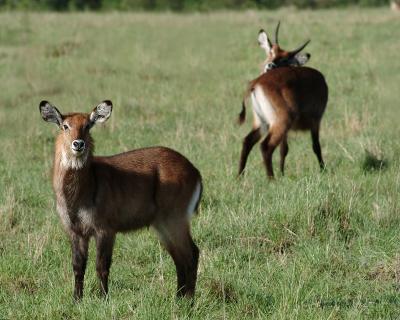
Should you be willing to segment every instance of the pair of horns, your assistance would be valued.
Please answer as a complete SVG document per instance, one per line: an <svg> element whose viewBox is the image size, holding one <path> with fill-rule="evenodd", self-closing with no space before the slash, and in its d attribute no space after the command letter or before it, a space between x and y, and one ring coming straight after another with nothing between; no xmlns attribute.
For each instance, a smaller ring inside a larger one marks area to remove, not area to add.
<svg viewBox="0 0 400 320"><path fill-rule="evenodd" d="M300 52L301 51L308 45L311 40L309 38L307 41L296 49L292 51L289 52L290 55L293 56ZM279 42L278 38L280 26L280 21L278 21L275 31L274 43L279 46ZM270 41L268 37L268 41L271 48L272 47L272 43ZM262 29L260 32L263 31Z"/></svg>

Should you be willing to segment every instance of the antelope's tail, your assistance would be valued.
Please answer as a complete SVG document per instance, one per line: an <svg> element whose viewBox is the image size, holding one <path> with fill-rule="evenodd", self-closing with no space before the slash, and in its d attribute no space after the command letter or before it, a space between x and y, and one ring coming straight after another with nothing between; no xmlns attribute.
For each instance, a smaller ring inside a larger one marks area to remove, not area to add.
<svg viewBox="0 0 400 320"><path fill-rule="evenodd" d="M252 83L250 83L244 94L244 96L242 102L242 109L238 116L238 124L241 125L243 124L246 118L246 102L252 91Z"/></svg>
<svg viewBox="0 0 400 320"><path fill-rule="evenodd" d="M188 206L187 213L188 217L192 217L193 215L198 214L200 202L202 197L203 189L203 185L202 180L200 174L199 175L199 179L197 182L191 198Z"/></svg>
<svg viewBox="0 0 400 320"><path fill-rule="evenodd" d="M246 103L245 99L243 99L242 104L242 109L238 116L238 124L241 125L243 124L246 118Z"/></svg>

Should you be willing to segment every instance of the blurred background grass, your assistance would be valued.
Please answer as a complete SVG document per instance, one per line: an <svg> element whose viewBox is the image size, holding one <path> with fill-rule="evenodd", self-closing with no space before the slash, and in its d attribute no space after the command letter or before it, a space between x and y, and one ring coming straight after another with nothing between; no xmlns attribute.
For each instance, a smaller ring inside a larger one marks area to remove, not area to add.
<svg viewBox="0 0 400 320"><path fill-rule="evenodd" d="M384 6L389 4L390 0L0 0L0 9L7 10L11 9L24 10L54 10L58 11L77 10L134 10L157 11L163 10L182 11L205 11L225 9L274 9L284 7L293 6L299 8L310 8L317 9L322 8L345 7L352 6L371 7Z"/></svg>

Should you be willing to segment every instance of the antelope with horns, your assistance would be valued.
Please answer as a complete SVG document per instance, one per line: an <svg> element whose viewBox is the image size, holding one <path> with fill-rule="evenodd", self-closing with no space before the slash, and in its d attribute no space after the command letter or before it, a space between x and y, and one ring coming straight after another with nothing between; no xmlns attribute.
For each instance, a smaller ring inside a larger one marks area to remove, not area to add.
<svg viewBox="0 0 400 320"><path fill-rule="evenodd" d="M90 114L82 113L61 114L56 107L43 100L39 106L41 116L45 121L54 123L61 129L56 139L53 174L53 186L56 198L57 210L63 225L70 238L72 249L72 263L75 280L74 297L78 300L82 298L84 277L88 254L89 239L93 236L96 242L96 268L102 294L108 295L108 280L116 232L125 232L151 226L156 230L162 243L171 256L176 266L178 287L177 296L194 296L199 255L199 250L191 236L189 219L197 209L202 195L202 180L199 171L183 156L177 152L164 147L155 147L138 149L116 155L99 157L93 155L94 143L89 131L95 124L105 122L112 114L112 102L103 100Z"/></svg>
<svg viewBox="0 0 400 320"><path fill-rule="evenodd" d="M279 45L278 37L279 33L280 23L279 21L275 30L275 38L274 44L270 41L266 33L263 29L260 30L258 36L258 42L261 48L265 50L266 55L266 59L261 65L261 74L273 69L284 66L301 66L307 63L311 56L308 52L304 54L300 53L308 44L311 40L308 40L303 44L296 49L291 51L287 51L282 49Z"/></svg>
<svg viewBox="0 0 400 320"><path fill-rule="evenodd" d="M289 130L310 130L311 134L313 150L318 158L320 169L326 168L322 157L319 136L320 123L328 101L328 88L323 75L318 71L312 68L302 66L309 58L308 54L304 55L305 59L299 59L299 53L309 42L309 40L297 49L289 52L281 49L278 42L279 23L275 35L275 42L273 46L263 30L259 33L258 39L260 46L267 52L267 59L264 63L263 70L269 71L263 73L257 78L250 82L242 104L242 110L239 116L239 123L244 123L246 112L246 100L250 95L253 109L253 130L244 138L239 166L239 176L244 171L249 153L257 142L266 134L265 138L260 145L268 177L273 178L272 155L276 147L280 144L280 169L283 175L285 159L288 153L288 145L287 138Z"/></svg>
<svg viewBox="0 0 400 320"><path fill-rule="evenodd" d="M266 58L263 62L260 67L260 74L266 73L270 70L281 67L290 66L302 66L306 64L309 60L311 56L309 53L300 53L308 44L311 40L308 40L302 45L297 48L297 49L290 51L283 50L279 45L278 38L280 25L279 21L275 30L275 37L273 45L266 33L263 29L260 30L258 36L258 42L261 48L265 50ZM242 101L242 110L239 116L239 124L243 123L245 119L246 100L248 99L251 93L252 89L252 82L250 82L245 92L244 97Z"/></svg>

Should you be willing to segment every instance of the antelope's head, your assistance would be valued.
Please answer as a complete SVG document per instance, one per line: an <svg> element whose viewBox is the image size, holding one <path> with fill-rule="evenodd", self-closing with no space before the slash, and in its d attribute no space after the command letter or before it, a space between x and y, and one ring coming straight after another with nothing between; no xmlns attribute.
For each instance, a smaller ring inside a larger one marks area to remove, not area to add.
<svg viewBox="0 0 400 320"><path fill-rule="evenodd" d="M263 29L260 30L258 36L258 42L261 48L265 50L266 54L266 60L262 64L261 69L261 73L264 73L270 70L278 67L287 66L300 66L305 64L310 59L311 55L308 53L300 53L308 44L311 40L308 40L302 45L296 49L291 51L285 51L279 46L278 37L280 22L278 22L275 32L275 40L273 45L266 33Z"/></svg>
<svg viewBox="0 0 400 320"><path fill-rule="evenodd" d="M95 124L104 122L110 117L112 110L112 105L111 101L107 100L95 107L91 113L75 113L61 114L59 110L47 101L42 101L39 106L39 110L44 121L54 123L59 127L60 131L57 138L56 145L56 152L61 153L61 162L66 168L78 169L82 168L85 164L88 157L93 151L93 142L90 134L90 130Z"/></svg>

